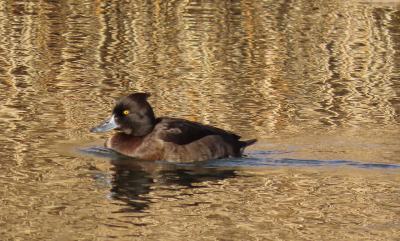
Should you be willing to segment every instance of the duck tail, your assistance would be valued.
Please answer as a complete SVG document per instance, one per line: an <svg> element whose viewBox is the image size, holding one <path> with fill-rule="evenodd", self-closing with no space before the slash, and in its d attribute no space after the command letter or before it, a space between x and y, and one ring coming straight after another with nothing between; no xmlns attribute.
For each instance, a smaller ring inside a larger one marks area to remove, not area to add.
<svg viewBox="0 0 400 241"><path fill-rule="evenodd" d="M252 140L242 141L241 140L242 144L242 148L244 148L253 144L257 142L257 139L250 139Z"/></svg>
<svg viewBox="0 0 400 241"><path fill-rule="evenodd" d="M236 153L236 157L238 157L242 156L243 152L246 147L251 145L255 143L256 141L257 143L257 139L250 139L252 140L243 141L239 141L239 145L240 145L239 149L237 149L238 152Z"/></svg>

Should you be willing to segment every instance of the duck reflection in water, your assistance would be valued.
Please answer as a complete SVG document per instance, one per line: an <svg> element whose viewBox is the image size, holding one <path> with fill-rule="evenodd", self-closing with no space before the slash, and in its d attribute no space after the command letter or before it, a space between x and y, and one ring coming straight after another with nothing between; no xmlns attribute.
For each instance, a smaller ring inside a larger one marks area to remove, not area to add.
<svg viewBox="0 0 400 241"><path fill-rule="evenodd" d="M113 109L111 118L104 123L89 130L92 132L104 132L110 130L115 129L120 131L108 139L105 144L106 147L128 156L149 160L155 160L179 163L184 163L229 157L240 157L247 146L254 144L258 140L254 139L245 141L240 141L240 136L225 130L195 122L174 118L155 118L152 108L146 99L151 95L144 93L136 93L120 98Z"/></svg>
<svg viewBox="0 0 400 241"><path fill-rule="evenodd" d="M149 207L153 203L158 202L158 199L162 200L167 196L171 198L181 199L183 195L188 195L186 191L184 194L178 191L180 190L195 188L203 188L207 185L201 185L202 182L220 180L228 178L232 178L236 176L235 167L227 168L218 168L201 164L197 165L180 165L169 163L157 162L126 157L116 158L111 160L113 174L111 181L111 195L113 199L122 201L128 205L119 210L119 212L141 212ZM163 190L163 196L151 195L150 193L159 189ZM197 205L197 203L193 203L188 205Z"/></svg>

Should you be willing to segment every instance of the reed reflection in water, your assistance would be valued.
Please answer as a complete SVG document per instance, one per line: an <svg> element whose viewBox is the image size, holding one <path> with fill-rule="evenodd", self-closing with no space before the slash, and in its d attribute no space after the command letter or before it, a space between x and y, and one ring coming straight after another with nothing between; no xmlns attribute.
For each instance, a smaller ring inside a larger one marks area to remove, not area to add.
<svg viewBox="0 0 400 241"><path fill-rule="evenodd" d="M12 1L0 1L0 203L0 233L4 240L139 239L185 240L189 238L200 240L222 239L237 240L276 239L336 239L395 240L399 235L399 149L399 14L397 5L361 4L349 1L224 1L218 2L186 1ZM260 143L247 150L248 158L217 160L187 166L77 154L75 149L90 149L109 136L89 134L90 128L108 116L115 99L133 92L147 92L153 94L149 100L159 116L178 117L209 124L238 133L245 139L258 138Z"/></svg>

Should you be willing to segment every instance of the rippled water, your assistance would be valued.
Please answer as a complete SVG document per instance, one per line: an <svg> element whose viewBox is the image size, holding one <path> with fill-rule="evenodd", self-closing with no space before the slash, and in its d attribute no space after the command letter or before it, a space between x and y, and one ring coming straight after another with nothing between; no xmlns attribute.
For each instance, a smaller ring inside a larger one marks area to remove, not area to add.
<svg viewBox="0 0 400 241"><path fill-rule="evenodd" d="M400 235L399 204L400 163L399 136L400 87L399 48L399 6L396 2L308 1L169 1L151 2L129 1L0 1L0 234L3 240L290 240L397 240ZM224 159L182 165L125 158L102 147L102 143L112 133L92 134L88 129L108 118L115 99L132 92L147 92L152 94L150 101L157 115L183 118L209 124L235 132L245 139L258 138L259 142L248 148L244 158Z"/></svg>

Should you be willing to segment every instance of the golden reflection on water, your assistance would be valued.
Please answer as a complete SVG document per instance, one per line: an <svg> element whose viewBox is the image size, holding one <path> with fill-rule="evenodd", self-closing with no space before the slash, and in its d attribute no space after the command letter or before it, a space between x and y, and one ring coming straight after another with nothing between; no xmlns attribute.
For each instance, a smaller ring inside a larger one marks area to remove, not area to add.
<svg viewBox="0 0 400 241"><path fill-rule="evenodd" d="M373 172L359 169L346 170L339 168L333 170L300 168L258 168L244 170L189 168L177 170L176 167L139 164L141 168L126 165L122 163L115 163L114 167L98 161L91 162L86 160L79 163L75 160L70 161L67 168L54 168L38 178L19 177L4 188L2 202L2 226L9 237L41 238L46 239L53 238L58 240L63 238L100 239L118 238L123 240L138 237L145 239L164 240L183 239L190 237L197 239L228 239L232 240L267 239L296 239L301 238L324 239L387 239L398 236L398 201L399 175L392 171L377 171ZM30 167L36 171L41 169ZM88 170L88 164L93 166Z"/></svg>
<svg viewBox="0 0 400 241"><path fill-rule="evenodd" d="M208 2L162 1L87 1L0 1L0 184L0 233L6 239L60 239L159 239L168 240L205 239L253 240L260 239L392 239L399 236L398 199L399 121L398 12L396 6L376 6L337 1ZM181 167L172 165L137 162L122 163L92 156L75 154L74 149L94 145L111 134L95 135L88 133L89 128L107 118L115 99L135 91L149 92L157 115L179 117L210 124L236 132L246 138L258 138L260 142L247 150L255 159L243 159L228 167L214 166ZM331 160L354 161L355 165L329 166ZM271 161L276 164L284 160L294 161L286 167L270 165ZM317 161L322 167L302 165L307 159ZM366 169L361 165L370 163L391 165Z"/></svg>

